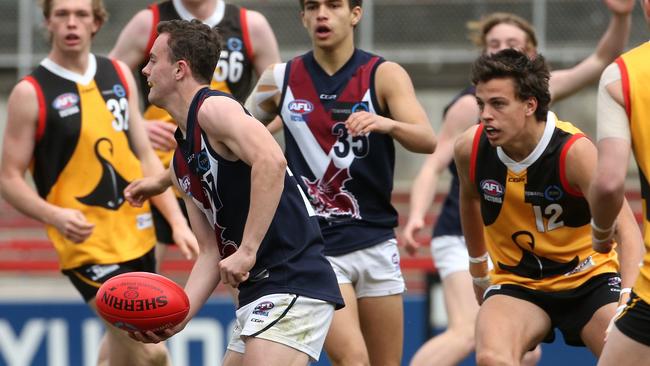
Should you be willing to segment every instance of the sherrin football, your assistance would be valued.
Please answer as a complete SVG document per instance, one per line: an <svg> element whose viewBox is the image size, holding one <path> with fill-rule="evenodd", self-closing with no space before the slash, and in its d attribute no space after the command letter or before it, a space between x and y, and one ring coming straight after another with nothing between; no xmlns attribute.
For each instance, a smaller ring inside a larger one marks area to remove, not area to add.
<svg viewBox="0 0 650 366"><path fill-rule="evenodd" d="M145 272L130 272L113 277L103 283L96 295L96 306L101 317L114 326L129 331L159 331L176 325L183 321L189 312L189 300L183 289L173 281L161 275Z"/></svg>

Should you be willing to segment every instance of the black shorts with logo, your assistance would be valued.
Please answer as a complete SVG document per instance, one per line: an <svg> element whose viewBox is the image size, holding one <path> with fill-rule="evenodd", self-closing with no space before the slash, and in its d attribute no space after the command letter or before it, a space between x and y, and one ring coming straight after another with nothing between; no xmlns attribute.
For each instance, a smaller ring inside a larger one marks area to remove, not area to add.
<svg viewBox="0 0 650 366"><path fill-rule="evenodd" d="M632 291L630 298L625 309L617 319L615 323L616 326L623 334L632 339L647 346L650 346L650 305L640 298Z"/></svg>
<svg viewBox="0 0 650 366"><path fill-rule="evenodd" d="M67 270L62 271L70 280L75 287L80 293L86 302L90 301L94 298L102 283L115 276L125 273L138 271L155 273L155 252L153 249L141 257L125 262L113 264L94 264L86 265Z"/></svg>
<svg viewBox="0 0 650 366"><path fill-rule="evenodd" d="M544 343L552 343L555 338L554 329L558 328L562 333L567 345L576 346L585 346L580 335L581 331L598 309L610 303L617 303L620 295L620 275L616 273L604 273L593 277L575 289L553 292L545 292L531 289L521 286L507 284L489 288L485 295L485 299L495 295L504 295L513 297L533 303L545 311L551 319L551 329L544 339Z"/></svg>
<svg viewBox="0 0 650 366"><path fill-rule="evenodd" d="M151 210L155 231L157 242L162 244L169 245L174 245L173 234L172 228L167 221L160 211L154 206L156 205L151 205ZM183 199L177 198L181 210L186 218L188 218L186 207Z"/></svg>

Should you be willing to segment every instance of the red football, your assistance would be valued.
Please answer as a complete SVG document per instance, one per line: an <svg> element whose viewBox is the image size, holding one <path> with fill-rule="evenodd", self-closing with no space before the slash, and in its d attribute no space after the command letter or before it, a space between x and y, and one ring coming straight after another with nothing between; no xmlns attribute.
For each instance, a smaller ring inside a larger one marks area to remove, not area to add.
<svg viewBox="0 0 650 366"><path fill-rule="evenodd" d="M189 300L183 289L173 281L161 275L145 272L130 272L113 277L103 283L96 295L96 303L99 314L108 322L119 328L129 331L159 331L176 325L183 321L189 312Z"/></svg>

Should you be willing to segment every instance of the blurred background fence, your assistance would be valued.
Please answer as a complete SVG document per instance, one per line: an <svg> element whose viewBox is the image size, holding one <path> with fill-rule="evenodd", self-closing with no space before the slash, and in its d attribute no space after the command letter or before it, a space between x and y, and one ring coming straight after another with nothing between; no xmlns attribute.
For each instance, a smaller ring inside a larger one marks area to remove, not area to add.
<svg viewBox="0 0 650 366"><path fill-rule="evenodd" d="M402 64L408 71L416 87L418 96L437 132L442 109L460 89L468 84L469 66L479 52L467 39L466 23L490 12L503 11L515 13L529 20L536 28L540 49L555 69L572 66L593 52L611 17L607 7L600 0L364 0L364 18L359 27L356 39L360 47ZM12 350L23 344L39 345L40 340L30 341L32 327L38 319L52 317L50 301L58 297L78 299L76 292L58 273L55 255L40 224L19 214L0 198L0 340L0 355L23 354ZM49 48L42 25L42 16L37 0L0 0L0 137L4 130L6 97L18 78L28 73L46 54ZM405 363L423 340L430 328L441 329L446 321L441 301L440 289L424 282L424 274L433 269L427 245L431 226L440 208L447 187L441 182L436 202L427 216L427 229L420 238L423 245L421 254L413 258L404 257L402 265L411 295L407 300L407 325L409 338L405 343ZM261 12L267 17L279 42L282 59L286 60L309 49L310 41L300 22L298 0L226 0ZM135 13L154 0L104 0L111 17L96 37L92 51L99 54L108 54L122 28ZM595 116L595 85L552 107L560 118L571 121L593 136ZM400 214L400 226L405 223L408 212L408 190L424 156L408 153L399 147L397 151L395 192L392 200ZM80 346L76 308L46 323L59 330L61 323L69 326L73 335L67 346L34 346L35 358L24 359L40 360L60 354L59 349L70 349L70 354L77 357L81 348L93 358L94 347ZM647 40L648 32L638 5L634 12L632 32L628 48ZM545 352L545 364L593 364L593 358L570 359L565 352ZM163 273L184 279L191 263L180 260L177 252L175 259L163 263ZM24 306L20 301L27 301L38 296L44 315L29 308L23 318L17 315ZM638 216L642 212L638 186L633 186L627 196ZM82 364L64 355L61 362L48 362L48 365ZM69 339L49 331L41 330L52 339ZM13 363L0 356L0 366L29 363ZM428 293L429 308L425 307L423 293ZM16 303L5 306L8 298L18 299ZM557 362L551 361L554 354L562 359ZM636 169L630 169L632 178ZM20 332L23 327L31 331ZM431 309L431 319L426 319Z"/></svg>
<svg viewBox="0 0 650 366"><path fill-rule="evenodd" d="M359 27L356 39L360 47L402 64L410 74L418 93L418 98L424 106L434 127L438 129L442 110L456 92L468 84L468 73L470 65L479 52L467 38L466 23L490 12L502 11L513 12L531 21L537 32L541 52L546 56L553 68L558 69L572 66L591 53L608 25L610 14L603 1L597 0L364 0L364 18ZM28 73L46 54L49 47L44 33L41 11L37 0L0 0L0 98L8 93L18 78ZM286 60L309 49L310 41L300 22L298 0L226 0L262 12L269 21L279 42L282 59ZM122 28L134 14L155 0L104 0L111 17L96 37L92 51L101 54L108 54ZM573 122L592 136L595 131L595 86L584 90L573 97L554 105L553 109L562 118ZM423 157L406 153L398 147L396 178L396 187L408 187L416 174ZM633 14L632 32L628 47L647 41L647 28L638 5Z"/></svg>
<svg viewBox="0 0 650 366"><path fill-rule="evenodd" d="M477 52L467 39L465 26L468 21L477 19L484 14L496 11L506 11L518 14L531 21L537 30L541 50L557 68L575 63L593 51L609 20L609 13L602 1L592 0L365 0L364 5L364 18L359 28L358 42L361 47L403 64L410 69L417 87L459 86L467 82L467 66L476 56ZM15 70L17 76L24 75L44 56L48 48L42 28L42 17L36 0L0 0L0 66L8 71ZM263 13L268 19L278 39L283 59L287 59L309 48L309 40L300 22L297 0L229 0ZM149 0L104 0L112 17L96 37L94 52L107 53L113 45L120 30L132 15L153 1ZM645 40L646 27L638 8L634 15L633 30L630 44L637 44Z"/></svg>

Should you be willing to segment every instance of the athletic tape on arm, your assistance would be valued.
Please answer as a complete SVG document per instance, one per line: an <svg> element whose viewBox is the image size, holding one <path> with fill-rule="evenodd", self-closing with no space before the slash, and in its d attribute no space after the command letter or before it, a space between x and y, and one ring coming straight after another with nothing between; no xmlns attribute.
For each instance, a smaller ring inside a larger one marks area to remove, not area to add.
<svg viewBox="0 0 650 366"><path fill-rule="evenodd" d="M275 116L275 112L268 112L261 107L260 105L272 98L281 93L281 85L278 85L277 80L283 80L284 70L286 64L279 64L274 67L273 72L266 71L262 73L253 91L246 101L245 106L254 117L262 121L271 121ZM276 76L278 67L281 67L282 71L282 78L278 79ZM270 90L260 92L258 90L262 86L273 88Z"/></svg>
<svg viewBox="0 0 650 366"><path fill-rule="evenodd" d="M615 101L606 89L606 86L616 81L621 80L620 70L616 64L612 63L603 72L598 86L597 99L597 139L601 140L605 138L619 138L630 142L630 135L629 124L625 108Z"/></svg>

